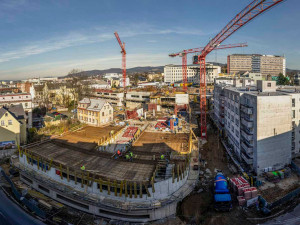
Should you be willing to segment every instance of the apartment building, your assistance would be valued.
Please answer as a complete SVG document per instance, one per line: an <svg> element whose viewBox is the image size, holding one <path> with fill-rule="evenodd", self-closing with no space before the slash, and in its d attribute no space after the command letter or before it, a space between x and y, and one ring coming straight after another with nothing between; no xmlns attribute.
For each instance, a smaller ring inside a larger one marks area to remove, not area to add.
<svg viewBox="0 0 300 225"><path fill-rule="evenodd" d="M21 104L25 112L25 117L27 128L31 128L32 126L32 112L33 106L31 94L27 93L2 93L4 94L0 94L0 107L3 106L8 107L12 105L17 105Z"/></svg>
<svg viewBox="0 0 300 225"><path fill-rule="evenodd" d="M80 101L79 102L77 109L77 117L80 122L85 123L89 125L96 126L100 126L106 124L107 124L113 121L113 108L110 103L109 104L106 100L100 99L85 98Z"/></svg>
<svg viewBox="0 0 300 225"><path fill-rule="evenodd" d="M93 93L93 95L101 99L103 99L109 102L110 104L118 106L123 106L124 98L124 92L112 92L106 91L102 89L95 89Z"/></svg>
<svg viewBox="0 0 300 225"><path fill-rule="evenodd" d="M38 85L34 85L34 90L32 94L34 97L34 101L40 104L46 104L54 106L67 106L73 99L74 101L74 94L76 99L78 94L74 92L74 88L70 84L66 83L53 83L47 82L44 84Z"/></svg>
<svg viewBox="0 0 300 225"><path fill-rule="evenodd" d="M267 170L277 170L282 168L291 163L292 155L299 153L299 147L296 143L300 135L299 133L293 132L292 125L296 128L300 118L293 107L292 101L293 97L288 91L281 90L277 90L276 81L257 81L257 86L247 86L243 85L239 87L233 85L221 84L215 86L214 95L214 117L218 124L220 129L223 131L234 154L246 168L252 170L259 175ZM296 108L296 98L294 98L295 106ZM298 99L300 102L300 92Z"/></svg>
<svg viewBox="0 0 300 225"><path fill-rule="evenodd" d="M281 56L271 55L249 54L235 54L231 55L228 55L227 60L227 72L231 74L232 74L245 71L256 73L261 73L261 75L265 77L268 75L274 76L278 76L280 72L281 73L286 76L286 61L285 57Z"/></svg>
<svg viewBox="0 0 300 225"><path fill-rule="evenodd" d="M25 144L27 140L25 112L21 103L17 105L12 105L7 107L3 106L0 110L0 147L14 146L17 145Z"/></svg>
<svg viewBox="0 0 300 225"><path fill-rule="evenodd" d="M182 66L176 65L166 65L164 68L164 82L167 83L171 83L182 82ZM206 64L206 82L209 83L213 83L214 79L218 77L219 73L221 73L221 67L210 64ZM187 68L187 82L190 83L199 83L199 66L195 65L188 65Z"/></svg>

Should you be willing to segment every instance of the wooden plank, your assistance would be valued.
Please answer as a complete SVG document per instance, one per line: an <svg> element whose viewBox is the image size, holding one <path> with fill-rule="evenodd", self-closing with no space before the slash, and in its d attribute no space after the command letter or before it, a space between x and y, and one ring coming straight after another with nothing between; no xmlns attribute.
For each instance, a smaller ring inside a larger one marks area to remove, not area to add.
<svg viewBox="0 0 300 225"><path fill-rule="evenodd" d="M117 196L117 182L118 181L114 180L114 188L115 196Z"/></svg>
<svg viewBox="0 0 300 225"><path fill-rule="evenodd" d="M142 188L142 183L141 181L139 185L140 187L140 198L144 197L141 195L143 195Z"/></svg>
<svg viewBox="0 0 300 225"><path fill-rule="evenodd" d="M135 181L134 184L134 198L137 198L137 185Z"/></svg>
<svg viewBox="0 0 300 225"><path fill-rule="evenodd" d="M69 167L67 167L67 181L69 182L70 181L69 174Z"/></svg>
<svg viewBox="0 0 300 225"><path fill-rule="evenodd" d="M128 181L124 180L125 190L125 197L127 198L128 197L127 186L127 182Z"/></svg>
<svg viewBox="0 0 300 225"><path fill-rule="evenodd" d="M129 197L132 198L132 182L130 182L129 185L129 189L130 193Z"/></svg>

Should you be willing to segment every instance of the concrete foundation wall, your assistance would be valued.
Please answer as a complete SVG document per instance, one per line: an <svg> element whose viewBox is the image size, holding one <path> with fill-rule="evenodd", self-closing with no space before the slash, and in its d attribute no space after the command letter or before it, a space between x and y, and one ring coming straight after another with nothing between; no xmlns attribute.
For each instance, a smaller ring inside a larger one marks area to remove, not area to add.
<svg viewBox="0 0 300 225"><path fill-rule="evenodd" d="M57 201L74 208L91 214L106 218L124 221L142 223L162 219L170 216L176 213L177 202L173 202L167 205L163 206L158 206L151 208L145 209L141 208L137 210L138 209L130 209L126 208L126 203L124 202L122 209L115 207L101 206L101 199L98 204L93 204L90 202L84 201L79 199L74 196L73 197L67 196L62 192L37 181L31 177L23 173L21 175L21 181L29 185L38 191L51 198Z"/></svg>

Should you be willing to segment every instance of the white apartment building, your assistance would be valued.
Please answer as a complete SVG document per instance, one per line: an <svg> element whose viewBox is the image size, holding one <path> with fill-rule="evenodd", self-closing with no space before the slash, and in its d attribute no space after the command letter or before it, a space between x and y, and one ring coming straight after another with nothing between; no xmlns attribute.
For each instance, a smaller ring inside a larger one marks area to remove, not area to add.
<svg viewBox="0 0 300 225"><path fill-rule="evenodd" d="M106 92L99 90L95 90L93 95L101 99L104 99L110 103L110 104L118 106L123 106L124 98L124 92Z"/></svg>
<svg viewBox="0 0 300 225"><path fill-rule="evenodd" d="M172 65L166 65L164 68L164 82L167 83L171 83L182 82L182 66L180 65L174 65L170 64ZM219 73L221 73L221 68L220 66L216 66L212 64L206 64L206 83L213 83L215 78L219 78ZM187 82L190 83L198 83L199 85L199 66L195 65L188 65L187 68Z"/></svg>
<svg viewBox="0 0 300 225"><path fill-rule="evenodd" d="M27 93L6 93L0 95L0 107L4 106L8 107L12 105L17 105L22 104L24 110L26 115L26 122L27 128L31 128L32 126L32 111L33 107L32 98L31 94Z"/></svg>
<svg viewBox="0 0 300 225"><path fill-rule="evenodd" d="M295 143L300 137L299 131L296 135L297 124L299 124L300 115L296 113L296 105L298 102L300 110L300 92L297 100L287 90L276 90L276 81L257 81L257 86L248 86L244 85L237 87L233 85L221 84L215 86L214 95L214 116L225 134L233 152L240 161L248 166L245 166L259 175L267 170L277 170L282 168L291 163L292 156L299 153L299 145ZM295 128L294 133L292 127L293 123Z"/></svg>
<svg viewBox="0 0 300 225"><path fill-rule="evenodd" d="M280 72L281 73L286 76L286 61L285 57L281 56L271 55L249 54L235 54L231 55L228 55L227 60L227 72L232 74L240 72L247 72L245 71L256 73L261 73L261 75L265 77L265 76L269 75L274 76L278 76Z"/></svg>

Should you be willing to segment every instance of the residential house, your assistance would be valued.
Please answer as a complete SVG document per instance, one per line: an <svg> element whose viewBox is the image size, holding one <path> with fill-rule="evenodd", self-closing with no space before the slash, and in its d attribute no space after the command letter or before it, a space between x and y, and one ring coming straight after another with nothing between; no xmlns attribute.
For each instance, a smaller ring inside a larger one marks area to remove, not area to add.
<svg viewBox="0 0 300 225"><path fill-rule="evenodd" d="M107 124L113 121L113 108L110 103L103 99L102 99L83 98L79 103L77 109L77 116L79 121L86 124L94 126L100 126L106 124Z"/></svg>
<svg viewBox="0 0 300 225"><path fill-rule="evenodd" d="M4 107L0 108L0 147L4 147L4 146L12 144L13 145L20 145L25 144L27 139L26 128L26 121L25 117L26 117L22 104L18 104L20 105L12 105L8 107Z"/></svg>

